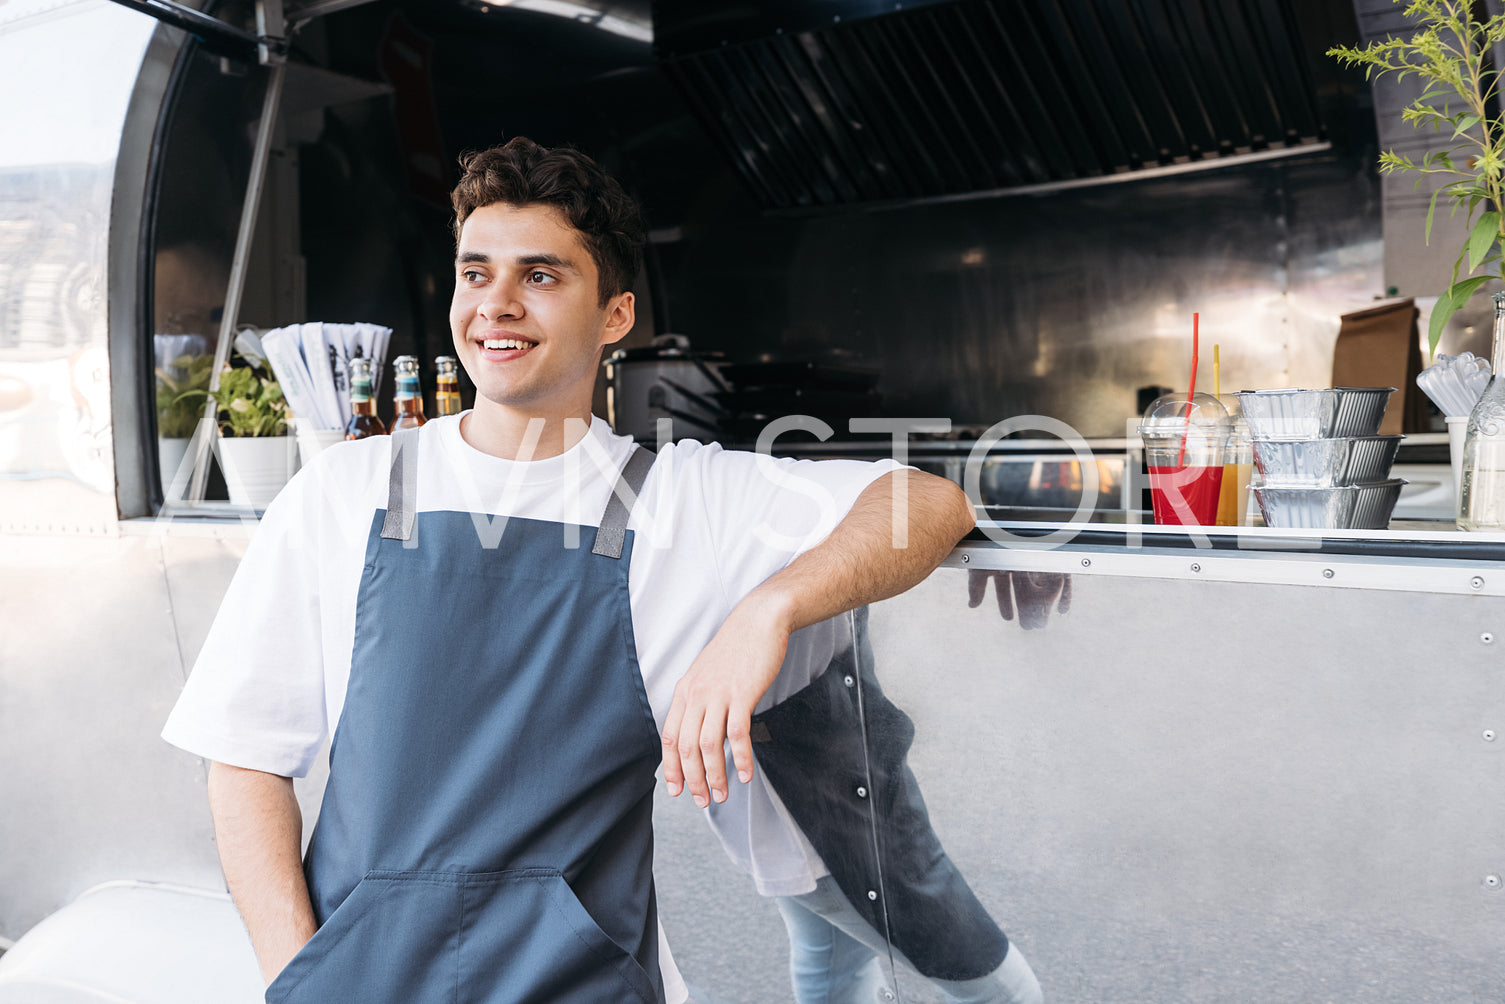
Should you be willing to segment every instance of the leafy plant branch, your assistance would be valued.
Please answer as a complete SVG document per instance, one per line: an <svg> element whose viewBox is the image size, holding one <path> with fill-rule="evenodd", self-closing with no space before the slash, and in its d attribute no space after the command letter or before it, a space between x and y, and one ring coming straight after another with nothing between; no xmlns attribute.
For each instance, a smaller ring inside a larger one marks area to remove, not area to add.
<svg viewBox="0 0 1505 1004"><path fill-rule="evenodd" d="M285 433L288 413L280 385L267 370L251 364L242 357L246 365L232 367L228 365L221 371L218 388L208 393L217 404L221 434L227 437L246 437L279 436Z"/></svg>
<svg viewBox="0 0 1505 1004"><path fill-rule="evenodd" d="M1418 173L1417 188L1430 176L1455 179L1438 185L1429 202L1424 234L1428 244L1439 197L1448 200L1451 217L1462 210L1469 234L1455 260L1449 288L1439 296L1429 327L1429 348L1434 354L1445 324L1487 280L1503 277L1501 243L1505 238L1505 120L1489 114L1490 103L1500 95L1500 70L1490 67L1490 48L1505 38L1505 14L1476 21L1467 0L1412 0L1403 12L1419 28L1408 37L1397 37L1360 47L1335 46L1327 51L1346 66L1364 66L1369 79L1393 73L1398 81L1414 75L1426 82L1421 95L1402 111L1402 120L1416 128L1448 133L1447 147L1429 152L1419 160L1391 151L1380 154L1380 171Z"/></svg>

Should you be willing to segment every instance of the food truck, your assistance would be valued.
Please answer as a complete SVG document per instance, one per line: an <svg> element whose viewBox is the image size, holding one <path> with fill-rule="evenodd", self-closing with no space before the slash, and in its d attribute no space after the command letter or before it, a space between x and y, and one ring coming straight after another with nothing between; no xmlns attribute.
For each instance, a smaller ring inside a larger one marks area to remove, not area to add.
<svg viewBox="0 0 1505 1004"><path fill-rule="evenodd" d="M642 202L650 231L636 329L602 371L598 412L643 438L667 417L678 434L801 457L896 457L966 486L980 525L926 582L837 626L869 663L850 733L863 751L893 743L897 720L934 831L982 905L1024 949L1051 1001L1476 1002L1505 1000L1505 534L1459 531L1447 431L1416 388L1425 318L1447 283L1461 221L1427 221L1428 192L1375 169L1379 150L1419 143L1400 113L1415 91L1341 67L1325 50L1408 30L1401 7L1384 0L776 0L747 4L669 0L7 0L0 11L0 612L0 1002L262 1000L260 973L218 868L201 763L158 738L264 505L236 501L218 424L204 412L207 387L253 336L299 324L380 326L391 338L377 405L391 417L391 357L416 356L432 414L434 358L447 354L453 244L448 196L459 154L520 135L589 152ZM1267 527L1249 495L1233 525L1159 525L1152 519L1139 419L1157 400L1185 395L1200 392L1393 386L1385 429L1405 436L1386 473L1407 483L1379 528ZM656 812L661 920L695 1002L790 1000L784 927L690 807L665 799ZM1482 295L1448 321L1439 351L1490 357L1493 314ZM872 820L871 901L885 905L883 777L856 787ZM890 961L889 993L903 1001L941 1000L930 981ZM323 786L318 769L298 789L309 831ZM279 439L291 470L300 437ZM1195 314L1203 368L1191 369Z"/></svg>

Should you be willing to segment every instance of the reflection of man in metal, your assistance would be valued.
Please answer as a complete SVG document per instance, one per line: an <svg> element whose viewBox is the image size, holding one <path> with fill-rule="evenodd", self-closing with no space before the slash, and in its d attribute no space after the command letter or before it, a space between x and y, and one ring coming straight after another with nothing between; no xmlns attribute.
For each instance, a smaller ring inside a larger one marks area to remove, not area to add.
<svg viewBox="0 0 1505 1004"><path fill-rule="evenodd" d="M911 720L885 697L875 677L864 608L793 637L780 679L753 721L754 746L769 789L752 788L745 797L751 808L735 803L713 809L711 821L729 855L751 873L760 893L774 897L789 933L795 998L802 1004L894 1000L884 967L889 958L914 968L953 1004L1035 1004L1044 998L1026 959L994 922L939 843L906 756L915 732ZM758 798L773 801L786 824L783 832L759 823Z"/></svg>
<svg viewBox="0 0 1505 1004"><path fill-rule="evenodd" d="M968 578L969 608L977 608L983 602L989 580L993 582L1000 616L1006 621L1013 621L1017 605L1020 626L1025 630L1040 628L1047 622L1053 603L1061 615L1069 612L1072 592L1071 576L1058 573L1003 570L970 570Z"/></svg>

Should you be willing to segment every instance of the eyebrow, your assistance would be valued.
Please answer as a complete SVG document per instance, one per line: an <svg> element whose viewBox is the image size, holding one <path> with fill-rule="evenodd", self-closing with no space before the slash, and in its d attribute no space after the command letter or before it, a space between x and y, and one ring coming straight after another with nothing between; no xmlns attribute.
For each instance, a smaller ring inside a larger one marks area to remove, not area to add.
<svg viewBox="0 0 1505 1004"><path fill-rule="evenodd" d="M579 269L568 259L552 253L539 252L521 256L515 259L516 264L525 267L543 265L559 268L579 275ZM490 264L492 260L490 255L479 251L468 251L457 254L456 265L472 264Z"/></svg>

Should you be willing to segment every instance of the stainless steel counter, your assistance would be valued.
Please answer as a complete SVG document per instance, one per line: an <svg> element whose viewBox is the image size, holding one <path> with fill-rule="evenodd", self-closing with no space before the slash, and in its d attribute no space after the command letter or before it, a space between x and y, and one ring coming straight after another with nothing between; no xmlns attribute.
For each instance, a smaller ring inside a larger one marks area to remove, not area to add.
<svg viewBox="0 0 1505 1004"><path fill-rule="evenodd" d="M1045 551L968 542L922 586L873 608L872 630L878 678L916 725L910 762L924 789L936 830L983 900L1031 958L1050 999L1065 1001L1480 1001L1499 999L1505 968L1497 947L1505 924L1505 810L1495 795L1505 780L1504 563L1386 556L1110 548L1076 544ZM998 587L1012 591L1014 621L1003 620L995 600ZM911 979L906 1000L934 999Z"/></svg>
<svg viewBox="0 0 1505 1004"><path fill-rule="evenodd" d="M869 630L875 679L915 726L908 759L941 842L985 907L1031 960L1049 1000L1085 1004L1385 1002L1389 1004L1499 1000L1505 966L1497 947L1505 921L1505 808L1496 796L1505 780L1505 561L1383 553L1387 539L1426 544L1448 534L1421 526L1387 537L1340 532L1304 544L1332 543L1354 553L1274 551L1237 545L1282 536L1258 530L1217 534L1221 546L1197 549L1183 532L1143 526L1144 543L1000 544L975 534L920 586L871 608ZM665 848L658 871L665 921L681 964L710 1001L763 1001L781 980L781 951L768 959L744 944L729 952L718 933L728 924L779 944L778 920L738 873L698 843L687 813L665 809L659 821ZM930 983L899 966L895 976L903 1002L940 1001ZM723 892L723 903L703 902L708 874ZM867 741L885 745L869 723Z"/></svg>

